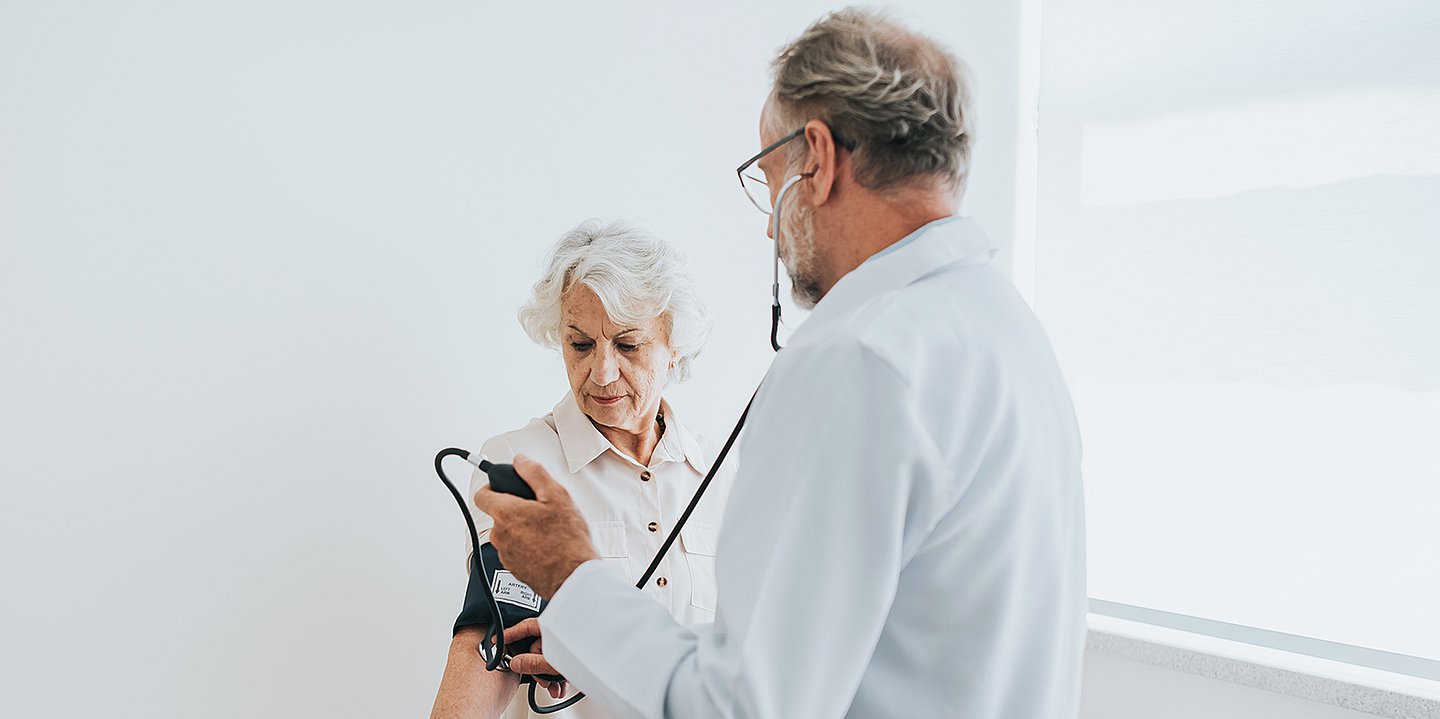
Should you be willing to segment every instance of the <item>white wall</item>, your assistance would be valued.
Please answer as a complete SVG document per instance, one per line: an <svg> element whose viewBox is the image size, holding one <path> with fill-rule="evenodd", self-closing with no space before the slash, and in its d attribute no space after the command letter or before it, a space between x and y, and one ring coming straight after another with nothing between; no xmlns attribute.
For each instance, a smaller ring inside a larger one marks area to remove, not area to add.
<svg viewBox="0 0 1440 719"><path fill-rule="evenodd" d="M716 339L696 381L671 393L679 410L708 433L723 434L766 368L769 266L763 219L742 197L732 169L758 148L755 128L771 52L831 4L746 1L683 9L667 3L482 4L454 2L134 2L122 4L12 0L0 6L0 569L0 716L400 716L428 711L462 587L460 516L428 467L434 451L449 444L471 445L547 410L566 388L557 358L529 344L513 321L546 244L585 216L634 216L685 248L716 315ZM1013 222L1017 8L1000 2L908 2L899 14L947 42L970 61L979 81L980 141L967 207L1001 239Z"/></svg>

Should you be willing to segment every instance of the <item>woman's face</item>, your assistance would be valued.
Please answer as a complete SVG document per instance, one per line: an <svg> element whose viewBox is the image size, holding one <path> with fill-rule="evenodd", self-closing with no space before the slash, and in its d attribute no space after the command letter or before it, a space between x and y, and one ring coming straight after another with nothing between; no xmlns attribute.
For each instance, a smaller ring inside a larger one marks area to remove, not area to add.
<svg viewBox="0 0 1440 719"><path fill-rule="evenodd" d="M562 352L572 391L581 410L596 423L639 435L650 429L660 406L661 393L667 383L676 355L671 348L663 317L657 317L634 326L621 326L612 322L597 295L588 287L578 283L562 294Z"/></svg>

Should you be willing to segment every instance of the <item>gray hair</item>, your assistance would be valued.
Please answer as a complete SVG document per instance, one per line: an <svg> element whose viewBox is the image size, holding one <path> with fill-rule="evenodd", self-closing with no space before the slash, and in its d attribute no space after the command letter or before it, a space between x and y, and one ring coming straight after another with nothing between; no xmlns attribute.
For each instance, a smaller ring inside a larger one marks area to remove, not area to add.
<svg viewBox="0 0 1440 719"><path fill-rule="evenodd" d="M595 292L613 323L634 325L662 316L668 329L670 347L678 354L672 378L683 382L691 376L694 361L706 344L710 328L707 311L685 266L684 257L671 245L631 222L589 219L564 235L550 248L545 273L534 286L530 300L520 310L517 317L528 336L539 345L559 349L561 340L561 296L578 282Z"/></svg>
<svg viewBox="0 0 1440 719"><path fill-rule="evenodd" d="M838 138L853 144L853 161L856 180L864 187L881 192L920 182L939 182L958 196L963 191L968 174L974 133L968 68L935 40L906 29L876 11L848 8L833 12L812 24L801 36L780 50L772 65L774 84L769 101L769 128L777 137L793 131L811 118L824 121ZM802 142L786 150L792 165L804 157Z"/></svg>

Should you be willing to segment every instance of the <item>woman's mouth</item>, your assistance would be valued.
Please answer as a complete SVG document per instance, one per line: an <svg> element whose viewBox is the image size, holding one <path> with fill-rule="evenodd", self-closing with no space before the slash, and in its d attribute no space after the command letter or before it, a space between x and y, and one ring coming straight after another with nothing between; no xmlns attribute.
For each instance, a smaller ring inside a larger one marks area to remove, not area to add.
<svg viewBox="0 0 1440 719"><path fill-rule="evenodd" d="M591 399L598 404L606 406L615 404L624 399L624 395L611 396L591 395Z"/></svg>

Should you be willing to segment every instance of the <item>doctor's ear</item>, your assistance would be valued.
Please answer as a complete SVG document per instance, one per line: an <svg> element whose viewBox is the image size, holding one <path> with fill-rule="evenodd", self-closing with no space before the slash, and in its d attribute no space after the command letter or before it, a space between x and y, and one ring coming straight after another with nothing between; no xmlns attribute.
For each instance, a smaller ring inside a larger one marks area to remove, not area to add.
<svg viewBox="0 0 1440 719"><path fill-rule="evenodd" d="M815 173L804 185L815 205L820 205L827 201L835 188L835 184L840 171L841 157L837 151L837 143L833 134L828 125L818 119L812 119L806 123L804 130L808 153L805 163L805 171Z"/></svg>

